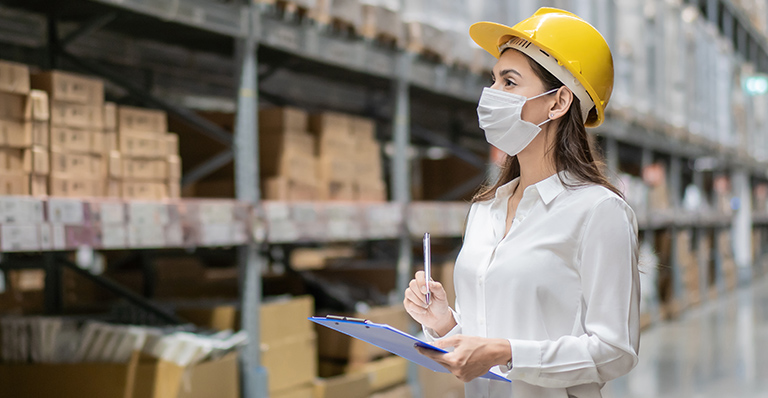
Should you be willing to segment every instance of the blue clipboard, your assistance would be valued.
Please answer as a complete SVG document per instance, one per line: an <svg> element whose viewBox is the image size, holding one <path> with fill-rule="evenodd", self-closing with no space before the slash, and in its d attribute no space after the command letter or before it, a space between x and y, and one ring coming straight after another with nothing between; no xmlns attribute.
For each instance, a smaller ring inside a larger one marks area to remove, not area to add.
<svg viewBox="0 0 768 398"><path fill-rule="evenodd" d="M443 366L418 352L414 345L444 353L449 352L431 345L419 339L386 324L377 324L368 320L353 318L330 316L328 317L310 317L309 320L318 324L340 332L347 335L374 345L385 350L436 372L449 373ZM481 377L499 381L512 382L500 374L490 371Z"/></svg>

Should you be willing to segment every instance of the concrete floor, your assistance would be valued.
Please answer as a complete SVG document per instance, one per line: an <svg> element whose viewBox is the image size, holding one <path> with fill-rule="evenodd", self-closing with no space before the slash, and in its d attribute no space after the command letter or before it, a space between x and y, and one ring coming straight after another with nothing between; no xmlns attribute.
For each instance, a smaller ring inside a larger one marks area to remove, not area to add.
<svg viewBox="0 0 768 398"><path fill-rule="evenodd" d="M602 390L604 398L678 398L682 397L703 398L715 397L768 398L768 278L762 277L751 284L687 312L679 320L658 324L645 331L641 336L640 360L636 368L628 375L608 383Z"/></svg>

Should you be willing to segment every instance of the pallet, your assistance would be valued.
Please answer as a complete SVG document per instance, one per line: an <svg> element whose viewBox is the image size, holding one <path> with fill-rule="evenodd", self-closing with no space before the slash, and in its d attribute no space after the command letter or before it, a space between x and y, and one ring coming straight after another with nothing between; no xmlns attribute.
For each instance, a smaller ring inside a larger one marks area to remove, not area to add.
<svg viewBox="0 0 768 398"><path fill-rule="evenodd" d="M301 22L309 20L314 2L310 1L294 0L295 1L283 0L258 0L259 3L268 5L273 7L275 14L282 18L282 19Z"/></svg>
<svg viewBox="0 0 768 398"><path fill-rule="evenodd" d="M417 22L409 22L406 26L408 41L407 50L414 53L419 54L428 60L443 63L448 63L452 62L450 50L450 42L447 35L442 31L430 25Z"/></svg>
<svg viewBox="0 0 768 398"><path fill-rule="evenodd" d="M318 0L311 12L312 18L317 22L319 26L324 27L332 32L346 36L356 37L361 35L362 9L358 0Z"/></svg>
<svg viewBox="0 0 768 398"><path fill-rule="evenodd" d="M404 26L400 18L400 14L394 11L378 6L364 5L362 9L362 20L361 35L366 39L388 48L401 49L405 47L405 31Z"/></svg>

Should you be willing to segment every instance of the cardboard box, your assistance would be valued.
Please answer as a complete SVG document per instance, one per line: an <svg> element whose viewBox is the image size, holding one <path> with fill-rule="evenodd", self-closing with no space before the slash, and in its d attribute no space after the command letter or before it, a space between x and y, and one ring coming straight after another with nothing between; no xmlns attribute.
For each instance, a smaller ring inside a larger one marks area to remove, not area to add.
<svg viewBox="0 0 768 398"><path fill-rule="evenodd" d="M90 153L103 153L98 147L99 138L96 138L97 133L89 129L81 129L69 127L55 126L51 126L50 133L50 146L52 151L65 152Z"/></svg>
<svg viewBox="0 0 768 398"><path fill-rule="evenodd" d="M299 131L290 130L277 133L260 134L259 139L259 151L264 155L278 154L286 152L299 153L314 156L316 151L316 137L309 133L304 131Z"/></svg>
<svg viewBox="0 0 768 398"><path fill-rule="evenodd" d="M30 77L29 68L27 65L8 61L0 61L0 92L14 93L19 94L27 94L30 90Z"/></svg>
<svg viewBox="0 0 768 398"><path fill-rule="evenodd" d="M50 151L51 176L60 177L76 177L93 178L102 177L105 172L105 162L101 155L90 154L86 153L77 153Z"/></svg>
<svg viewBox="0 0 768 398"><path fill-rule="evenodd" d="M321 156L318 160L318 167L317 180L324 182L335 182L350 183L354 181L356 172L355 167L355 163L351 162L349 157Z"/></svg>
<svg viewBox="0 0 768 398"><path fill-rule="evenodd" d="M29 194L33 196L48 196L48 175L29 175Z"/></svg>
<svg viewBox="0 0 768 398"><path fill-rule="evenodd" d="M122 197L128 199L162 199L168 197L167 186L165 183L161 182L131 181L123 181L122 186Z"/></svg>
<svg viewBox="0 0 768 398"><path fill-rule="evenodd" d="M169 181L167 184L168 198L170 198L177 199L181 197L181 185L180 181Z"/></svg>
<svg viewBox="0 0 768 398"><path fill-rule="evenodd" d="M176 155L169 155L167 159L167 180L172 181L180 180L182 175L182 169L181 160L180 156Z"/></svg>
<svg viewBox="0 0 768 398"><path fill-rule="evenodd" d="M118 124L117 113L118 107L116 103L112 102L105 102L103 107L104 132L116 132Z"/></svg>
<svg viewBox="0 0 768 398"><path fill-rule="evenodd" d="M231 353L219 359L198 364L185 368L173 363L143 356L137 366L132 398L204 398L211 397L240 398L239 379L239 370L236 353Z"/></svg>
<svg viewBox="0 0 768 398"><path fill-rule="evenodd" d="M397 356L390 356L359 366L353 366L348 372L357 372L365 374L368 378L371 391L379 391L407 382L408 360Z"/></svg>
<svg viewBox="0 0 768 398"><path fill-rule="evenodd" d="M0 195L29 195L29 183L28 176L22 172L11 173L10 171L5 173L0 173Z"/></svg>
<svg viewBox="0 0 768 398"><path fill-rule="evenodd" d="M262 343L267 343L279 341L289 336L294 335L304 336L312 333L314 329L311 322L306 319L314 315L314 299L310 296L300 296L291 298L281 298L277 300L265 301L261 307L260 338Z"/></svg>
<svg viewBox="0 0 768 398"><path fill-rule="evenodd" d="M353 139L357 142L368 142L375 141L375 137L376 127L375 121L371 119L359 117L351 117L350 121L351 127L351 132Z"/></svg>
<svg viewBox="0 0 768 398"><path fill-rule="evenodd" d="M0 119L15 121L26 121L31 119L32 115L32 103L30 100L28 95L24 94L17 94L0 92Z"/></svg>
<svg viewBox="0 0 768 398"><path fill-rule="evenodd" d="M216 305L205 308L198 307L194 308L178 308L175 313L185 320L187 320L198 326L214 330L238 330L240 326L235 324L236 318L236 309L234 305Z"/></svg>
<svg viewBox="0 0 768 398"><path fill-rule="evenodd" d="M354 183L353 185L355 200L362 201L370 201L379 202L387 200L387 187L383 180L379 179L373 179L363 182L359 181Z"/></svg>
<svg viewBox="0 0 768 398"><path fill-rule="evenodd" d="M291 336L269 342L261 342L262 358L262 364L267 368L269 391L278 391L309 383L315 379L317 375L316 337L314 331L303 335L297 335L290 331ZM288 328L282 331L287 332Z"/></svg>
<svg viewBox="0 0 768 398"><path fill-rule="evenodd" d="M48 175L50 171L49 151L45 148L37 146L24 150L24 171L31 175Z"/></svg>
<svg viewBox="0 0 768 398"><path fill-rule="evenodd" d="M161 159L145 159L123 158L122 173L123 178L137 180L164 180L168 179L168 174L169 162Z"/></svg>
<svg viewBox="0 0 768 398"><path fill-rule="evenodd" d="M375 359L390 355L387 351L357 339L352 338L331 329L318 325L316 329L318 336L318 348L320 358L343 360L349 361L352 365L367 363ZM401 305L392 305L394 306L375 307L365 314L360 313L352 314L332 314L336 315L347 315L370 320L377 323L384 323L407 332L410 324L409 317Z"/></svg>
<svg viewBox="0 0 768 398"><path fill-rule="evenodd" d="M168 130L167 115L165 111L151 109L147 109L125 106L118 106L118 132L121 134L148 133L165 134Z"/></svg>
<svg viewBox="0 0 768 398"><path fill-rule="evenodd" d="M310 131L318 136L330 136L351 137L351 117L345 114L330 112L323 112L325 113L314 114L309 117Z"/></svg>
<svg viewBox="0 0 768 398"><path fill-rule="evenodd" d="M166 154L169 156L179 156L179 138L178 134L174 133L165 133L166 149Z"/></svg>
<svg viewBox="0 0 768 398"><path fill-rule="evenodd" d="M31 75L31 84L32 88L42 90L48 92L50 100L80 104L100 105L104 103L104 86L101 80L67 72L57 71L49 71Z"/></svg>
<svg viewBox="0 0 768 398"><path fill-rule="evenodd" d="M349 182L338 182L337 181L322 183L318 188L318 196L320 200L341 201L352 201L356 200L356 197L353 184Z"/></svg>
<svg viewBox="0 0 768 398"><path fill-rule="evenodd" d="M127 364L103 363L49 364L6 364L0 365L0 381L7 396L17 398L57 397L62 398L96 397L105 398L132 398L135 373L138 362L138 353L135 353Z"/></svg>
<svg viewBox="0 0 768 398"><path fill-rule="evenodd" d="M28 122L28 128L31 133L31 145L38 145L44 147L49 147L50 141L50 125L48 121L36 121L32 120L34 121Z"/></svg>
<svg viewBox="0 0 768 398"><path fill-rule="evenodd" d="M353 373L330 378L314 380L314 398L368 398L370 391L370 384L367 375L360 373Z"/></svg>
<svg viewBox="0 0 768 398"><path fill-rule="evenodd" d="M32 120L38 121L42 121L46 122L50 121L50 109L48 95L45 91L37 90L31 90L29 94L29 98L31 109L31 114Z"/></svg>
<svg viewBox="0 0 768 398"><path fill-rule="evenodd" d="M103 107L99 105L74 104L70 103L53 101L51 104L50 122L52 126L56 126L71 127L85 129L97 130L101 131L104 127L103 115Z"/></svg>
<svg viewBox="0 0 768 398"><path fill-rule="evenodd" d="M118 134L118 148L125 157L156 158L162 158L167 156L167 139L163 136L152 133L121 133Z"/></svg>
<svg viewBox="0 0 768 398"><path fill-rule="evenodd" d="M0 172L20 172L24 171L24 154L25 150L21 149L13 148L0 148Z"/></svg>
<svg viewBox="0 0 768 398"><path fill-rule="evenodd" d="M317 179L318 162L314 156L303 153L291 151L286 151L281 153L269 153L271 152L262 153L260 164L261 164L261 174L265 176L278 176L285 177L293 181L303 182L307 184L314 184Z"/></svg>
<svg viewBox="0 0 768 398"><path fill-rule="evenodd" d="M464 383L457 379L454 375L447 373L435 372L429 369L423 367L419 367L418 372L422 395L425 398L464 398Z"/></svg>
<svg viewBox="0 0 768 398"><path fill-rule="evenodd" d="M22 121L16 121L0 120L0 146L19 148L25 148L30 146L33 142L32 128L33 124Z"/></svg>
<svg viewBox="0 0 768 398"><path fill-rule="evenodd" d="M371 395L370 398L413 398L413 394L411 390L410 386L404 384L399 386L388 389Z"/></svg>
<svg viewBox="0 0 768 398"><path fill-rule="evenodd" d="M123 177L123 160L120 152L114 150L109 152L107 159L107 175L110 180L119 179ZM121 189L118 185L117 189L118 193ZM120 196L119 192L117 195Z"/></svg>
<svg viewBox="0 0 768 398"><path fill-rule="evenodd" d="M285 177L271 177L264 180L264 199L268 200L289 201L312 201L319 199L319 188L314 184L310 184L303 182L293 181Z"/></svg>
<svg viewBox="0 0 768 398"><path fill-rule="evenodd" d="M259 113L259 132L266 135L288 131L307 131L308 127L308 116L306 112L300 109L291 107L276 107L260 110Z"/></svg>
<svg viewBox="0 0 768 398"><path fill-rule="evenodd" d="M314 388L312 384L304 385L270 393L271 398L314 398Z"/></svg>
<svg viewBox="0 0 768 398"><path fill-rule="evenodd" d="M98 197L103 196L104 188L104 183L103 179L97 178L69 177L60 177L52 175L49 180L49 193L51 196L72 197Z"/></svg>
<svg viewBox="0 0 768 398"><path fill-rule="evenodd" d="M118 134L115 132L106 132L102 134L104 147L100 149L105 153L109 153L111 151L117 151L119 147L118 142Z"/></svg>

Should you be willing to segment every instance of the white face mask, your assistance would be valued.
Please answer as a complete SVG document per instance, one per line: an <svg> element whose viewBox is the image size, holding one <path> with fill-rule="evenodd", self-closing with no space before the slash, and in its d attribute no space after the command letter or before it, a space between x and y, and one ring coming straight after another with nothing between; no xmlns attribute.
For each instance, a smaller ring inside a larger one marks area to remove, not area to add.
<svg viewBox="0 0 768 398"><path fill-rule="evenodd" d="M551 120L548 119L538 125L522 120L521 116L522 108L526 102L557 91L559 89L554 89L530 98L485 87L482 93L477 110L480 126L484 131L488 142L511 156L515 156L525 148L536 136L541 131L540 126Z"/></svg>

